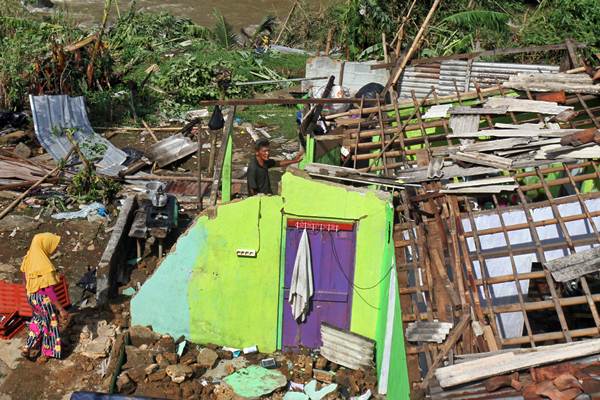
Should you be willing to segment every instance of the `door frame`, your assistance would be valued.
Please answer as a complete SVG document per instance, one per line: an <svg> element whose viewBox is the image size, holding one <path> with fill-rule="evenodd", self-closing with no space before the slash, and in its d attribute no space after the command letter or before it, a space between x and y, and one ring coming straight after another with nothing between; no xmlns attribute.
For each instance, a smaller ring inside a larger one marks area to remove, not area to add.
<svg viewBox="0 0 600 400"><path fill-rule="evenodd" d="M283 313L285 301L284 295L286 259L286 246L288 221L293 220L299 220L325 224L330 223L340 224L345 226L347 231L348 226L351 226L355 236L354 261L354 268L356 268L356 260L357 236L359 225L359 220L339 218L330 218L319 216L307 216L292 214L286 214L284 211L282 216L281 233L279 271L279 289L278 287L279 296L277 320L277 338L276 343L278 351L282 349L283 329ZM352 302L354 289L350 285L349 300L349 323L351 326L352 320ZM356 271L353 271L353 281Z"/></svg>

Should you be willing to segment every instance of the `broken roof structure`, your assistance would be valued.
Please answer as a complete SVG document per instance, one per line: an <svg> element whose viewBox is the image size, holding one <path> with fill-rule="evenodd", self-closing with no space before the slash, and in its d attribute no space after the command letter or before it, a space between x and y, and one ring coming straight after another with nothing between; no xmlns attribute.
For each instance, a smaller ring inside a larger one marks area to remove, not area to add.
<svg viewBox="0 0 600 400"><path fill-rule="evenodd" d="M578 373L583 386L597 379L587 366L599 352L600 320L596 304L600 299L597 252L600 242L599 100L594 82L586 75L558 73L558 68L508 67L503 79L485 80L485 74L470 74L451 91L433 83L423 94L411 88L409 96L392 95L388 105L381 99L318 99L304 118L325 119L329 134L315 135L311 121L305 120L300 127L306 141L306 157L301 166L305 175L285 174L279 195L231 202L230 146L222 146L212 188L211 206L222 181L223 203L198 219L131 303L134 323L151 324L156 330L239 347L254 344L267 350L298 347L319 348L327 339L317 327L332 325L374 341L380 392L395 400L425 392L430 398L468 398L471 392L490 398L503 398L507 395L584 392L561 384L558 362ZM288 301L292 268L303 229L307 229L317 262L312 323L294 321ZM351 110L320 115L326 102L355 102ZM266 104L276 100L216 101L221 105ZM398 70L398 60L386 86L393 91ZM351 353L366 346L358 342L343 351ZM176 294L171 301L164 298L164 287ZM222 143L228 143L231 134L225 128ZM544 371L544 380L535 374L536 367Z"/></svg>

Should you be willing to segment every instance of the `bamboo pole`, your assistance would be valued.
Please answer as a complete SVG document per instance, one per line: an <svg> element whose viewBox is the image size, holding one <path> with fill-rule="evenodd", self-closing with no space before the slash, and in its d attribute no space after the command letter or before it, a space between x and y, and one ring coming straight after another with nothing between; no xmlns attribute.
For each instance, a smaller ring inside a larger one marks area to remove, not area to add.
<svg viewBox="0 0 600 400"><path fill-rule="evenodd" d="M279 32L277 37L273 43L275 45L278 43L281 38L282 35L285 30L290 19L293 13L294 12L298 2L299 1L295 0Z"/></svg>
<svg viewBox="0 0 600 400"><path fill-rule="evenodd" d="M402 59L399 65L398 64L398 59L395 63L399 66L395 69L391 78L388 82L383 92L384 97L391 87L395 87L396 84L408 62L412 57L419 46L422 38L428 26L430 21L442 0L435 0L414 39L412 44L407 53Z"/></svg>
<svg viewBox="0 0 600 400"><path fill-rule="evenodd" d="M153 131L143 119L142 118L142 122L145 128L150 134L156 144L159 141L157 137L155 135Z"/></svg>

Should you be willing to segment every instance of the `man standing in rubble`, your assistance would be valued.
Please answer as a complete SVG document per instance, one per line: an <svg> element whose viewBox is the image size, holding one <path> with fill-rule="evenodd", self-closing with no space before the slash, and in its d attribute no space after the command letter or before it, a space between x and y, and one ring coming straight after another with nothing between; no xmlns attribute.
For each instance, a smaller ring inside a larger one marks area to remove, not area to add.
<svg viewBox="0 0 600 400"><path fill-rule="evenodd" d="M286 160L278 161L270 158L270 142L266 139L259 139L255 145L255 156L250 161L248 166L247 175L248 192L251 197L258 194L273 194L271 187L268 170L273 167L279 167L284 168L290 165L295 164L301 161L303 153L302 150L293 160Z"/></svg>

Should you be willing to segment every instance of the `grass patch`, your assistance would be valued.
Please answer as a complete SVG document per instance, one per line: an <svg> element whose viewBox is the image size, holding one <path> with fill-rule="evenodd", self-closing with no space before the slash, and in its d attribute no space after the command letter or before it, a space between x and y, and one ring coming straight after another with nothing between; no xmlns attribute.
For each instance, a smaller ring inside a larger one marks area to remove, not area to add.
<svg viewBox="0 0 600 400"><path fill-rule="evenodd" d="M281 136L290 139L296 138L298 133L298 129L295 116L297 109L292 106L262 105L247 107L243 110L237 112L235 117L239 117L242 121L252 123L255 127L272 126L277 126L276 130L269 133L274 137Z"/></svg>

